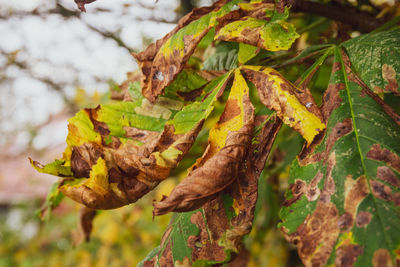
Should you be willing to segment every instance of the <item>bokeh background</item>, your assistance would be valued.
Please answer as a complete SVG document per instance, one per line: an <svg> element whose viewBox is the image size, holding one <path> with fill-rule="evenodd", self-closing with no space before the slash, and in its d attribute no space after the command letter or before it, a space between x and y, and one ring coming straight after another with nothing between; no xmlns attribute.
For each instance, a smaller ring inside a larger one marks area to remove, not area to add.
<svg viewBox="0 0 400 267"><path fill-rule="evenodd" d="M163 0L99 0L86 6L87 13L80 13L73 0L0 0L0 205L0 266L135 266L158 244L169 221L170 214L152 219L152 201L168 194L183 176L166 180L155 190L133 205L115 210L99 212L94 221L91 242L81 242L77 226L79 206L66 198L47 221L40 220L37 213L43 203L50 188L57 178L35 172L29 163L28 156L44 164L61 157L65 147L65 140L67 133L67 120L83 107L94 107L109 100L109 84L124 82L127 72L135 71L138 67L130 53L139 51L174 28L179 19L194 7L208 5L215 1ZM260 179L260 197L256 211L257 215L252 234L244 241L251 254L249 266L295 266L299 263L294 249L285 242L276 228L280 199L285 186L276 186L286 181L289 164L301 147L301 137L290 131L281 133L287 141L280 143L292 152L286 155L274 154L283 164L269 167Z"/></svg>

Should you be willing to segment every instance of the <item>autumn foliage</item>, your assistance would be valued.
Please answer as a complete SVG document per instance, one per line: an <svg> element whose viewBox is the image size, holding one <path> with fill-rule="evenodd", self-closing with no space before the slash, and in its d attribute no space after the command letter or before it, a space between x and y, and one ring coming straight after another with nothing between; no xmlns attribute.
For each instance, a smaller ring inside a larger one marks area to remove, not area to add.
<svg viewBox="0 0 400 267"><path fill-rule="evenodd" d="M279 146L294 137L281 134L296 131L304 140L303 147L290 166L289 186L281 204L279 228L286 239L297 246L300 259L307 266L396 266L400 261L400 117L390 100L399 96L400 46L400 29L391 21L370 33L351 39L344 31L351 31L339 23L339 38L327 38L322 44L312 40L298 52L300 32L310 31L309 36L322 34L311 27L303 31L297 20L289 18L289 8L297 4L283 1L262 1L220 0L208 7L196 8L181 19L175 29L140 53L133 54L141 70L121 85L112 88L113 102L90 109L83 109L69 120L67 146L62 158L46 165L30 160L38 171L61 177L47 199L47 212L56 207L64 195L85 206L82 223L88 238L95 209L114 209L136 202L179 169L185 159L193 157L191 150L199 135L208 134L208 139L201 154L187 171L187 176L166 196L154 202L153 216L175 212L160 244L141 262L140 266L167 266L180 265L207 266L226 263L245 264L248 254L242 240L252 229L257 201L260 201L258 182L261 172L271 173L271 166L279 164L294 148ZM326 78L321 85L315 84L324 69ZM83 11L88 1L75 1Z"/></svg>

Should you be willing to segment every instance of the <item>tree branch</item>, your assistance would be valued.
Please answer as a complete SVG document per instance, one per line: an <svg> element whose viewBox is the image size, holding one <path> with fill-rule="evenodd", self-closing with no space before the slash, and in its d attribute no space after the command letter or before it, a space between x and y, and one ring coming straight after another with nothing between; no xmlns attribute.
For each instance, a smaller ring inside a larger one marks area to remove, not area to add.
<svg viewBox="0 0 400 267"><path fill-rule="evenodd" d="M364 32L369 32L377 28L385 22L377 19L369 13L362 11L350 6L342 6L333 4L329 5L320 3L303 0L289 0L288 4L292 5L291 11L298 12L308 13L338 21L351 26L355 29Z"/></svg>

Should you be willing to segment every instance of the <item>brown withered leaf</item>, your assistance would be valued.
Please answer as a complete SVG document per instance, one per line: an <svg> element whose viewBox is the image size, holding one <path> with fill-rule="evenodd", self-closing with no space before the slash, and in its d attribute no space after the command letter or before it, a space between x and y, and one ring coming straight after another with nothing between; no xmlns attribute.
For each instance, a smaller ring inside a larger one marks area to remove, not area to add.
<svg viewBox="0 0 400 267"><path fill-rule="evenodd" d="M186 152L189 150L202 126L202 121L192 130L185 134L174 134L174 129L172 125L166 125L164 132L143 146L138 146L130 144L122 145L116 149L110 148L103 148L86 143L79 147L74 147L71 158L71 164L75 177L89 177L88 179L78 185L65 185L61 184L59 188L65 195L76 201L94 209L112 209L135 202L144 195L150 191L163 180L168 177L172 168L176 166Z"/></svg>
<svg viewBox="0 0 400 267"><path fill-rule="evenodd" d="M92 209L114 209L135 202L169 176L171 170L177 165L193 144L202 126L204 121L211 112L216 99L221 95L231 76L230 72L213 80L206 85L204 96L198 101L183 106L183 102L165 97L157 99L156 103L152 104L140 94L139 84L131 84L127 90L133 99L123 102L115 102L92 109L85 109L78 112L74 117L69 120L67 142L68 146L64 153L62 160L57 160L45 166L32 160L32 164L38 171L58 176L65 177L59 185L58 190L72 199Z"/></svg>
<svg viewBox="0 0 400 267"><path fill-rule="evenodd" d="M300 133L309 145L315 137L326 128L324 121L320 111L315 102L310 92L306 89L300 90L288 81L279 73L273 69L267 67L257 66L243 66L242 69L244 76L255 85L258 91L261 102L267 107L275 111L278 117L285 123Z"/></svg>
<svg viewBox="0 0 400 267"><path fill-rule="evenodd" d="M248 259L248 255L243 258L241 254L246 252L242 242L242 237L251 231L258 188L258 178L268 156L273 143L282 123L279 119L275 121L271 119L266 122L266 118L256 117L256 124L265 123L257 134L252 145L249 145L249 152L246 157L246 163L241 165L238 178L220 194L218 194L212 199L205 203L202 208L191 212L174 213L170 224L165 232L158 250L143 262L143 266L154 266L158 264L165 266L172 266L181 262L182 257L191 264L195 264L218 265L229 261L229 266L245 266Z"/></svg>
<svg viewBox="0 0 400 267"><path fill-rule="evenodd" d="M219 0L211 6L194 9L180 20L175 28L164 37L151 45L144 51L134 55L143 74L142 81L142 92L144 96L152 102L156 99L158 95L162 93L165 87L172 83L175 78L181 71L201 40L217 23L216 19L228 13L237 1Z"/></svg>
<svg viewBox="0 0 400 267"><path fill-rule="evenodd" d="M218 122L211 130L209 136L209 144L202 158L196 164L187 178L176 187L175 187L170 196L155 204L154 215L161 215L171 211L186 211L193 210L201 206L206 202L232 183L238 176L241 164L247 152L248 146L252 138L254 109L249 97L249 90L246 83L239 70L235 70L235 78L224 111L221 115Z"/></svg>
<svg viewBox="0 0 400 267"><path fill-rule="evenodd" d="M79 210L78 219L78 227L77 231L73 232L73 236L74 244L77 245L85 241L87 242L90 241L90 237L93 226L93 221L96 215L96 210L89 208L85 206L81 206Z"/></svg>
<svg viewBox="0 0 400 267"><path fill-rule="evenodd" d="M242 127L239 131L233 132L229 132L227 138L226 145L211 158L205 162L203 166L192 171L186 179L181 182L178 186L174 188L169 197L154 205L154 215L161 215L173 211L181 212L193 210L200 207L217 193L221 192L225 188L231 184L238 176L240 167L244 156L247 151L247 147L251 138L253 126L249 124Z"/></svg>

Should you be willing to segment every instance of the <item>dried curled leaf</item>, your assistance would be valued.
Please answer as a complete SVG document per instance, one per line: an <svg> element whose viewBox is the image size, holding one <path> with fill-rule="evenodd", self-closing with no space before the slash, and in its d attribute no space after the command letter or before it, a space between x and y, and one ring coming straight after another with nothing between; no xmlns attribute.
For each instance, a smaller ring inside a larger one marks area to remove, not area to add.
<svg viewBox="0 0 400 267"><path fill-rule="evenodd" d="M154 215L161 215L171 211L186 211L193 210L201 206L216 194L220 192L238 178L240 167L245 156L252 137L254 109L250 101L248 88L246 82L240 73L240 70L235 70L235 77L230 94L223 112L217 124L211 129L209 137L209 144L203 156L188 177L176 187L174 189L169 197L154 205Z"/></svg>
<svg viewBox="0 0 400 267"><path fill-rule="evenodd" d="M302 152L292 165L290 177L290 186L280 213L282 221L280 228L288 240L297 244L299 255L305 266L324 266L328 265L345 266L395 266L399 259L400 233L398 225L400 218L399 206L400 166L400 128L397 119L385 104L352 71L349 59L343 51L336 47L334 53L334 61L329 86L325 93L322 111L327 121L327 128L324 134L315 139L309 147L304 147Z"/></svg>
<svg viewBox="0 0 400 267"><path fill-rule="evenodd" d="M211 158L205 162L203 166L192 171L189 176L176 187L173 190L168 198L164 199L160 202L154 204L154 215L161 215L173 211L179 212L195 210L200 207L217 193L221 192L225 188L231 184L238 175L242 160L246 152L248 143L251 139L252 125L246 125L238 131L229 132L226 141L226 145Z"/></svg>
<svg viewBox="0 0 400 267"><path fill-rule="evenodd" d="M99 106L95 109L86 109L79 112L69 122L69 133L67 139L68 146L64 153L64 159L44 166L34 162L35 167L40 171L61 176L68 174L69 178L64 180L58 188L62 193L76 201L83 204L92 209L112 209L135 202L169 176L170 171L177 165L190 148L202 126L204 121L210 113L217 98L223 91L230 77L230 72L212 81L204 88L205 94L201 101L189 104L177 111L184 104L167 98L160 98L153 104L149 103L140 93L137 87L132 87L129 91L131 95L131 101ZM174 117L167 121L167 117Z"/></svg>
<svg viewBox="0 0 400 267"><path fill-rule="evenodd" d="M220 0L209 7L196 8L180 20L177 27L163 38L151 45L143 52L134 55L143 73L142 88L142 94L152 102L162 93L165 87L172 83L177 75L179 74L201 40L217 23L218 18L230 12L231 10L240 0L235 0L231 1L225 0Z"/></svg>
<svg viewBox="0 0 400 267"><path fill-rule="evenodd" d="M216 34L215 39L220 40L237 42L252 45L270 51L288 50L294 42L299 36L296 32L294 26L286 21L289 14L287 8L275 8L274 4L270 3L244 3L239 5L240 9L236 13L231 13L220 19L220 25L224 25Z"/></svg>
<svg viewBox="0 0 400 267"><path fill-rule="evenodd" d="M301 91L288 81L278 72L271 68L259 66L243 66L242 69L245 77L255 85L259 93L260 101L267 107L275 111L278 117L285 123L300 133L309 145L315 137L326 127L323 121L322 116L310 93L307 89Z"/></svg>
<svg viewBox="0 0 400 267"><path fill-rule="evenodd" d="M93 225L93 221L96 215L96 210L88 208L85 206L81 206L79 210L78 219L78 228L77 230L73 232L73 236L74 244L78 245L84 241L87 242L91 241L90 240L90 236L92 231Z"/></svg>
<svg viewBox="0 0 400 267"><path fill-rule="evenodd" d="M190 212L174 213L162 239L160 246L153 250L139 266L167 266L180 263L184 261L193 267L197 264L206 266L230 262L233 266L246 266L246 257L242 259L241 255L246 252L242 244L242 237L251 231L258 190L258 178L268 156L273 143L282 123L278 118L277 121L269 120L265 122L265 118L256 118L257 124L264 122L262 129L258 132L247 154L245 167L241 168L239 176L222 194L218 194L214 199L208 202L200 209ZM238 254L232 263L233 254ZM244 260L244 262L237 261Z"/></svg>

